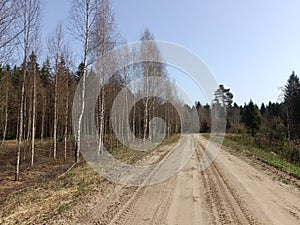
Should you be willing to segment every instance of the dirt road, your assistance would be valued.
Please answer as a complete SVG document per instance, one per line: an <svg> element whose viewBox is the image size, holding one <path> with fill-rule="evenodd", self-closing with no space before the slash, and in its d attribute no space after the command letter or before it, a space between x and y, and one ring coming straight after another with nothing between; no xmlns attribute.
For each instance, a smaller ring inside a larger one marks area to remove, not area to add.
<svg viewBox="0 0 300 225"><path fill-rule="evenodd" d="M155 224L185 225L198 224L285 224L289 225L300 224L300 191L291 186L283 184L271 179L268 175L250 165L246 162L222 150L211 166L203 172L199 172L199 162L202 156L207 141L195 135L192 135L184 141L193 142L197 147L195 153L182 170L171 178L165 181L154 185L137 188L131 188L119 186L116 189L109 197L91 209L86 216L82 216L76 223L85 224L126 224L130 225Z"/></svg>

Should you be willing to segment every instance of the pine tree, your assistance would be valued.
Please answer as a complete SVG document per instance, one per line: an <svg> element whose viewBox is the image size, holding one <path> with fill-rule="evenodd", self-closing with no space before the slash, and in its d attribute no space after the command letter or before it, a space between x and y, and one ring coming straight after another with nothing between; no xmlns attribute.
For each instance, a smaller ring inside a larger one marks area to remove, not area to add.
<svg viewBox="0 0 300 225"><path fill-rule="evenodd" d="M288 80L284 90L284 104L286 119L287 135L289 140L298 138L300 133L300 86L299 77L295 74L294 70Z"/></svg>
<svg viewBox="0 0 300 225"><path fill-rule="evenodd" d="M247 128L249 133L254 137L258 130L259 130L261 122L261 120L258 108L253 102L254 101L250 100L249 104L244 106L244 108L242 114L242 121L245 125Z"/></svg>
<svg viewBox="0 0 300 225"><path fill-rule="evenodd" d="M227 89L223 86L225 85L219 85L219 87L215 92L214 94L215 96L214 102L217 104L221 104L221 106L231 107L231 106L233 102L233 94L231 93L229 88Z"/></svg>

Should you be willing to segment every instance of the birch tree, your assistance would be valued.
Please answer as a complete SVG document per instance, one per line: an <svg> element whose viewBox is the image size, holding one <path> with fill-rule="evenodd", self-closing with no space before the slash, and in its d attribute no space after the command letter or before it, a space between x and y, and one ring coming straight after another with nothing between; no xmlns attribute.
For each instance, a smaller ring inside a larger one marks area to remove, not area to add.
<svg viewBox="0 0 300 225"><path fill-rule="evenodd" d="M150 88L149 77L151 76L152 70L152 66L153 62L143 62L142 65L143 74L144 78L144 91L146 96L144 100L144 115L143 126L144 124L143 131L143 140L145 143L147 136L148 138L149 122L149 110L150 92ZM142 43L141 50L141 55L143 59L148 59L149 57L152 53L153 45L146 41L150 41L154 39L153 35L150 32L147 28L146 28L143 33L142 37L141 38Z"/></svg>
<svg viewBox="0 0 300 225"><path fill-rule="evenodd" d="M23 24L20 24L22 16L24 4L21 0L2 0L0 3L0 59L0 63L6 63L8 59L12 54L11 53L15 44L18 44L18 38L23 32L24 27Z"/></svg>
<svg viewBox="0 0 300 225"><path fill-rule="evenodd" d="M32 101L32 111L31 130L32 134L31 135L31 165L32 167L34 162L35 146L35 137L36 131L35 133L36 127L36 113L37 95L37 69L37 58L34 52L33 51L30 57L31 58L30 63L30 70L33 82L32 87L33 92L31 97L33 98ZM28 106L31 108L31 105Z"/></svg>
<svg viewBox="0 0 300 225"><path fill-rule="evenodd" d="M53 36L48 39L48 49L54 60L55 74L54 95L54 103L53 132L53 158L56 159L57 155L57 132L58 112L58 83L59 75L58 70L59 58L65 51L66 47L64 41L64 33L62 24L59 24L57 27L55 32Z"/></svg>
<svg viewBox="0 0 300 225"><path fill-rule="evenodd" d="M148 137L151 141L153 135L152 133L152 129L149 129L149 123L150 119L154 116L156 110L155 107L156 98L153 94L155 89L160 87L150 82L150 77L153 76L161 77L166 76L166 72L165 67L162 63L160 63L161 58L159 50L155 43L153 42L154 38L150 31L146 28L142 35L141 39L142 43L140 51L141 56L143 60L154 59L154 61L148 61L142 62L142 71L144 82L144 93L146 97L144 99L144 115L143 126L144 124L143 131L143 141L145 142Z"/></svg>
<svg viewBox="0 0 300 225"><path fill-rule="evenodd" d="M64 140L64 160L66 160L67 156L68 131L69 121L69 111L70 81L70 74L67 61L68 61L68 50L64 53L65 54L60 56L60 59L57 72L58 72L59 77L58 78L58 91L60 95L58 97L58 115L60 119L59 124L61 124L60 129L60 130L64 130L60 134L61 136L63 132Z"/></svg>
<svg viewBox="0 0 300 225"><path fill-rule="evenodd" d="M78 120L76 134L75 133L76 139L76 146L75 161L77 162L79 161L80 149L81 127L83 115L85 110L85 95L86 81L88 61L88 56L90 51L89 47L90 39L90 31L93 26L95 22L95 18L97 13L98 0L84 0L86 1L78 0L72 0L72 5L70 13L70 20L71 24L69 29L76 40L77 39L83 46L83 64L82 62L83 71L82 78L81 107Z"/></svg>
<svg viewBox="0 0 300 225"><path fill-rule="evenodd" d="M31 47L30 43L32 32L36 29L34 29L38 21L38 17L40 8L40 1L38 0L24 0L22 5L23 19L22 17L23 31L23 41L22 45L23 53L23 62L22 66L23 78L21 92L21 98L19 114L19 121L18 142L16 162L15 176L15 180L19 180L20 158L22 140L23 132L23 125L24 119L23 115L24 105L25 87L26 71L26 64L28 52L30 47Z"/></svg>
<svg viewBox="0 0 300 225"><path fill-rule="evenodd" d="M99 7L97 11L97 15L95 18L95 23L92 30L91 35L91 44L93 56L95 60L102 57L110 50L115 46L118 38L118 35L116 31L116 27L115 20L110 1L108 0L99 0ZM109 72L105 66L106 65L101 65L101 75L100 80L101 84L100 97L98 101L100 106L99 113L99 137L98 154L102 154L103 150L103 144L105 129L104 125L105 123L105 82L106 76Z"/></svg>
<svg viewBox="0 0 300 225"><path fill-rule="evenodd" d="M37 75L38 71L36 55L40 49L40 15L41 7L39 2L38 1L36 16L34 30L34 36L32 37L33 41L33 51L35 54L35 58L33 68L33 91L32 120L32 132L31 151L31 166L33 166L35 153L35 146L36 126L36 117L37 97L37 81L38 77Z"/></svg>

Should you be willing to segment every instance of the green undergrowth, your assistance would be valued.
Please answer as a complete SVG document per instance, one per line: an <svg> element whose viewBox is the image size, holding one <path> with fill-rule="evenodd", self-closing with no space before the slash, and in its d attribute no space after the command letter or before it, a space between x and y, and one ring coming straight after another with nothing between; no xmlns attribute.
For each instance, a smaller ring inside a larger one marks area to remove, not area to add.
<svg viewBox="0 0 300 225"><path fill-rule="evenodd" d="M292 163L288 162L284 159L278 154L274 152L272 146L267 147L265 146L262 147L258 144L255 141L252 137L246 135L232 134L226 134L223 141L223 146L233 153L241 154L250 157L252 157L266 164L286 172L291 175L299 179L300 179L300 168ZM203 134L204 137L208 139L210 134Z"/></svg>

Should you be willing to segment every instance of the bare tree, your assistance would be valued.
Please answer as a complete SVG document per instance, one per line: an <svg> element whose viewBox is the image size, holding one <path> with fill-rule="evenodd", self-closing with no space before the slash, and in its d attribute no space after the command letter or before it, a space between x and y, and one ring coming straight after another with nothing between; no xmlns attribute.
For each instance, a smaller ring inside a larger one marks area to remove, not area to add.
<svg viewBox="0 0 300 225"><path fill-rule="evenodd" d="M127 90L130 80L130 67L126 66L123 69L123 74L125 89L125 108L124 106L123 111L122 120L127 117L124 114L128 115L129 114L128 101L128 88ZM126 135L123 134L122 137L125 138L126 143L128 143L130 138L128 135L130 132L130 128L128 125L126 130L125 131L123 127L122 130L124 132L126 132ZM129 52L128 48L126 48L124 53L125 53L123 57L124 57L123 62L124 60L125 65L128 65L128 61L130 56L129 57ZM122 125L125 123L121 123Z"/></svg>
<svg viewBox="0 0 300 225"><path fill-rule="evenodd" d="M144 75L144 80L145 78L144 84L145 82L144 89L146 96L144 103L145 104L144 117L144 124L143 141L145 141L147 137L148 128L149 122L149 102L150 98L149 94L150 90L149 82L149 78L151 75L151 71L150 66L151 68L150 62L145 62L142 64ZM141 38L141 41L143 41L141 52L142 57L145 59L147 59L149 54L151 54L151 47L149 43L147 41L153 40L154 39L152 35L148 29L145 29L145 30Z"/></svg>
<svg viewBox="0 0 300 225"><path fill-rule="evenodd" d="M83 44L83 69L82 82L81 103L81 107L79 115L77 127L76 142L76 147L77 145L75 156L75 161L78 162L79 160L80 148L81 128L82 120L85 108L85 94L87 70L88 65L87 61L89 53L90 31L94 24L97 10L97 6L99 1L95 0L87 0L83 1L79 0L72 0L72 5L70 14L71 24L69 28L73 36Z"/></svg>
<svg viewBox="0 0 300 225"><path fill-rule="evenodd" d="M59 57L66 51L66 47L64 43L64 38L63 27L60 23L57 27L55 32L53 36L48 39L48 47L49 51L53 57L55 66L55 73L54 100L54 104L53 133L53 158L56 159L57 155L57 132L58 112L58 80L59 75L58 71Z"/></svg>
<svg viewBox="0 0 300 225"><path fill-rule="evenodd" d="M165 76L165 69L163 64L159 62L160 60L160 54L159 50L154 42L150 42L155 39L154 38L150 31L146 28L142 35L141 39L142 43L141 48L141 56L143 60L147 60L144 62L142 62L142 71L144 78L144 91L146 96L144 100L145 109L144 110L144 124L143 141L146 141L146 138L152 139L152 129L149 129L149 122L151 117L150 110L152 108L152 117L154 116L155 108L155 97L152 97L155 89L156 85L150 82L150 76ZM154 61L146 61L151 58Z"/></svg>
<svg viewBox="0 0 300 225"><path fill-rule="evenodd" d="M58 125L58 130L61 130L59 134L64 136L64 160L68 159L67 158L68 138L69 115L69 106L70 86L71 82L70 76L69 67L68 67L70 63L68 63L69 59L69 52L66 47L66 50L63 55L61 55L59 63L58 72L59 77L58 82L58 94L59 92L58 101L58 117L61 119L58 121L59 127Z"/></svg>
<svg viewBox="0 0 300 225"><path fill-rule="evenodd" d="M32 61L34 62L33 69L33 91L32 120L32 133L31 152L31 166L33 166L34 161L35 149L35 145L36 125L36 116L37 96L37 74L38 70L37 66L36 57L35 55L35 60ZM37 8L36 20L34 29L33 44L33 51L36 55L40 47L40 3L38 3Z"/></svg>
<svg viewBox="0 0 300 225"><path fill-rule="evenodd" d="M66 79L67 79L65 84L66 86L66 91L65 114L65 123L64 140L64 160L68 159L67 158L67 150L68 134L68 122L69 116L68 118L69 110L69 74L67 71L66 77L67 75Z"/></svg>
<svg viewBox="0 0 300 225"><path fill-rule="evenodd" d="M97 12L97 16L95 18L95 23L91 33L91 43L92 51L94 59L104 57L105 54L115 46L118 38L118 35L116 31L116 27L115 20L110 1L108 0L99 0L100 4ZM98 154L102 154L103 150L103 143L105 130L104 126L105 122L105 82L106 78L105 74L108 74L109 72L105 66L106 65L101 65L101 73L102 75L100 79L101 85L100 95L99 102L100 106L99 113L100 113L99 118L99 137Z"/></svg>
<svg viewBox="0 0 300 225"><path fill-rule="evenodd" d="M33 166L34 158L35 135L36 123L36 96L37 68L37 57L36 55L33 51L30 56L30 60L28 64L28 69L27 74L31 77L30 81L32 81L28 85L28 89L30 89L29 95L26 97L30 100L28 105L29 109L28 127L27 136L27 142L29 141L30 135L31 137L31 166Z"/></svg>
<svg viewBox="0 0 300 225"><path fill-rule="evenodd" d="M133 83L131 89L132 89L133 97L133 101L134 103L132 113L132 133L133 135L132 140L135 140L136 130L136 103L135 105L136 97L136 80L138 77L139 72L140 68L140 64L139 63L135 63L130 66L130 67ZM132 51L132 57L134 62L137 61L140 56L139 55L139 49L133 48Z"/></svg>
<svg viewBox="0 0 300 225"><path fill-rule="evenodd" d="M24 28L23 25L20 25L20 18L22 18L22 10L24 6L21 0L2 0L0 3L0 52L1 50L0 58L0 62L6 61L9 56L12 56L11 52L13 45L17 43L18 38L22 33Z"/></svg>
<svg viewBox="0 0 300 225"><path fill-rule="evenodd" d="M23 122L24 117L23 113L24 105L25 87L26 71L26 65L27 57L30 45L30 41L33 30L37 23L40 7L40 1L38 0L24 0L22 7L23 13L23 44L22 42L23 50L23 66L22 64L23 78L21 92L21 98L19 120L19 134L18 138L17 157L16 161L15 180L19 180L20 158L22 140L23 132Z"/></svg>

